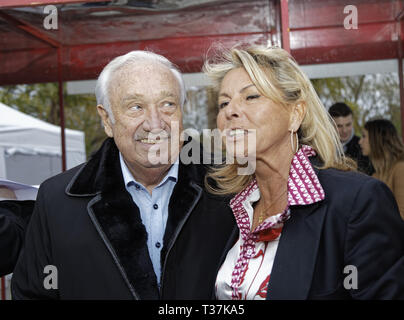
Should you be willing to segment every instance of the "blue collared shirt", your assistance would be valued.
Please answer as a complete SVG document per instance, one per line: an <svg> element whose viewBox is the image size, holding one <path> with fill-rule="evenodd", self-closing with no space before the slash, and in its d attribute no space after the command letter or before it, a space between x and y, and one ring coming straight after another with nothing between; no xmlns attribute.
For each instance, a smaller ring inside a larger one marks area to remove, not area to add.
<svg viewBox="0 0 404 320"><path fill-rule="evenodd" d="M178 178L178 160L173 164L164 178L152 191L152 194L140 183L135 180L124 161L120 152L120 160L121 168L126 189L131 195L134 202L139 208L141 219L144 225L148 235L147 240L147 244L149 253L157 279L160 286L161 268L160 258L163 245L163 241L168 215L168 207L170 198Z"/></svg>

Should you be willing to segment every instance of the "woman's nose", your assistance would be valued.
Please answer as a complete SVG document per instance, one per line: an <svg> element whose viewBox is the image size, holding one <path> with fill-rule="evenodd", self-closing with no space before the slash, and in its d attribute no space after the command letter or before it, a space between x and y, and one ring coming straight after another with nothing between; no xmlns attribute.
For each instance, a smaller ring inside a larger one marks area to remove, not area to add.
<svg viewBox="0 0 404 320"><path fill-rule="evenodd" d="M228 119L232 118L236 118L240 116L240 107L239 102L235 100L231 100L227 106L226 105L225 112L226 116Z"/></svg>

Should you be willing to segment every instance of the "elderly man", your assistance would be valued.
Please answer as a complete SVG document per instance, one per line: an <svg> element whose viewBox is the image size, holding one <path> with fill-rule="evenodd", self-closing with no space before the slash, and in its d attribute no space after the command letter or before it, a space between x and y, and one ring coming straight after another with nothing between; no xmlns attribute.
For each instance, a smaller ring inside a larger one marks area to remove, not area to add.
<svg viewBox="0 0 404 320"><path fill-rule="evenodd" d="M97 109L102 119L108 138L97 153L86 163L47 180L40 187L34 211L26 236L25 247L14 271L12 290L14 299L44 298L64 299L207 299L211 297L220 256L234 224L234 219L225 199L217 198L205 193L203 186L205 170L201 164L182 164L179 154L182 144L178 130L182 129L182 108L185 98L185 91L181 75L167 59L151 52L133 51L110 62L100 74L96 85Z"/></svg>

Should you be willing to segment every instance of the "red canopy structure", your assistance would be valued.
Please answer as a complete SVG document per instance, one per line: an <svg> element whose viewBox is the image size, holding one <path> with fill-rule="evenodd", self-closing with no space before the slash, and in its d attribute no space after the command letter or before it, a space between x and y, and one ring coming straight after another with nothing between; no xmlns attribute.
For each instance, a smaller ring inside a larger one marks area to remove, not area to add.
<svg viewBox="0 0 404 320"><path fill-rule="evenodd" d="M399 58L399 40L402 30L403 2L399 0L353 0L348 3L358 9L358 29L345 29L344 25L346 1L337 0L257 0L253 1L173 0L146 0L140 1L126 0L110 1L88 0L84 2L79 0L1 0L0 8L0 85L54 81L58 79L57 48L61 49L62 81L94 79L106 63L112 58L133 49L151 49L165 55L176 63L183 72L199 72L206 53L213 43L220 42L226 47L239 43L256 43L287 46L300 64L308 64L388 59ZM45 4L57 4L58 16L58 30L48 30L44 28ZM285 35L282 40L282 26Z"/></svg>
<svg viewBox="0 0 404 320"><path fill-rule="evenodd" d="M136 49L149 49L164 55L178 65L183 72L200 72L202 64L212 45L218 42L227 47L240 43L279 45L289 50L301 65L392 59L397 59L400 79L400 95L402 103L402 123L404 123L404 100L402 60L404 54L402 49L404 5L401 0L352 0L348 2L341 0L254 0L250 1L228 0L120 0L110 1L88 0L1 0L0 5L0 85L43 82L95 79L104 66L114 57ZM44 12L44 6L52 3L57 9L57 29L47 29L43 24L48 14ZM357 28L347 27L352 11L352 6L357 11Z"/></svg>

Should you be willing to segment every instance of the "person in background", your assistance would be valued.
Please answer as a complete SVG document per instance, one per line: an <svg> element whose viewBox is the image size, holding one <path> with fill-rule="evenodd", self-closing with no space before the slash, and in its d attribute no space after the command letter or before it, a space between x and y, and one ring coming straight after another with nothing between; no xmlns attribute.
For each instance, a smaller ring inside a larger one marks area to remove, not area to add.
<svg viewBox="0 0 404 320"><path fill-rule="evenodd" d="M342 143L345 155L351 158L356 161L357 165L358 171L371 175L373 171L369 158L363 155L360 148L359 143L359 137L355 135L353 125L353 113L351 108L347 104L339 102L332 105L328 110L335 123L337 127L341 143Z"/></svg>
<svg viewBox="0 0 404 320"><path fill-rule="evenodd" d="M23 245L25 230L31 216L35 202L30 200L20 201L16 201L17 198L13 190L5 186L0 186L0 276L4 276L13 272L16 263L21 249Z"/></svg>
<svg viewBox="0 0 404 320"><path fill-rule="evenodd" d="M395 127L391 121L383 119L379 119L366 122L359 143L363 154L369 156L370 159L375 170L374 177L384 182L392 191L398 204L401 216L404 220L404 146L402 141L399 136Z"/></svg>
<svg viewBox="0 0 404 320"><path fill-rule="evenodd" d="M217 126L223 133L227 153L243 160L224 164L212 169L205 180L207 187L213 194L234 196L229 203L238 224L223 253L221 265L216 278L216 298L224 299L404 299L404 222L400 217L393 194L385 184L369 176L352 171L351 160L345 158L336 128L317 95L310 81L287 51L276 47L235 48L206 62L204 69L218 87L218 107ZM255 172L249 175L238 175L245 158L256 159ZM250 140L257 140L254 146L249 145Z"/></svg>

